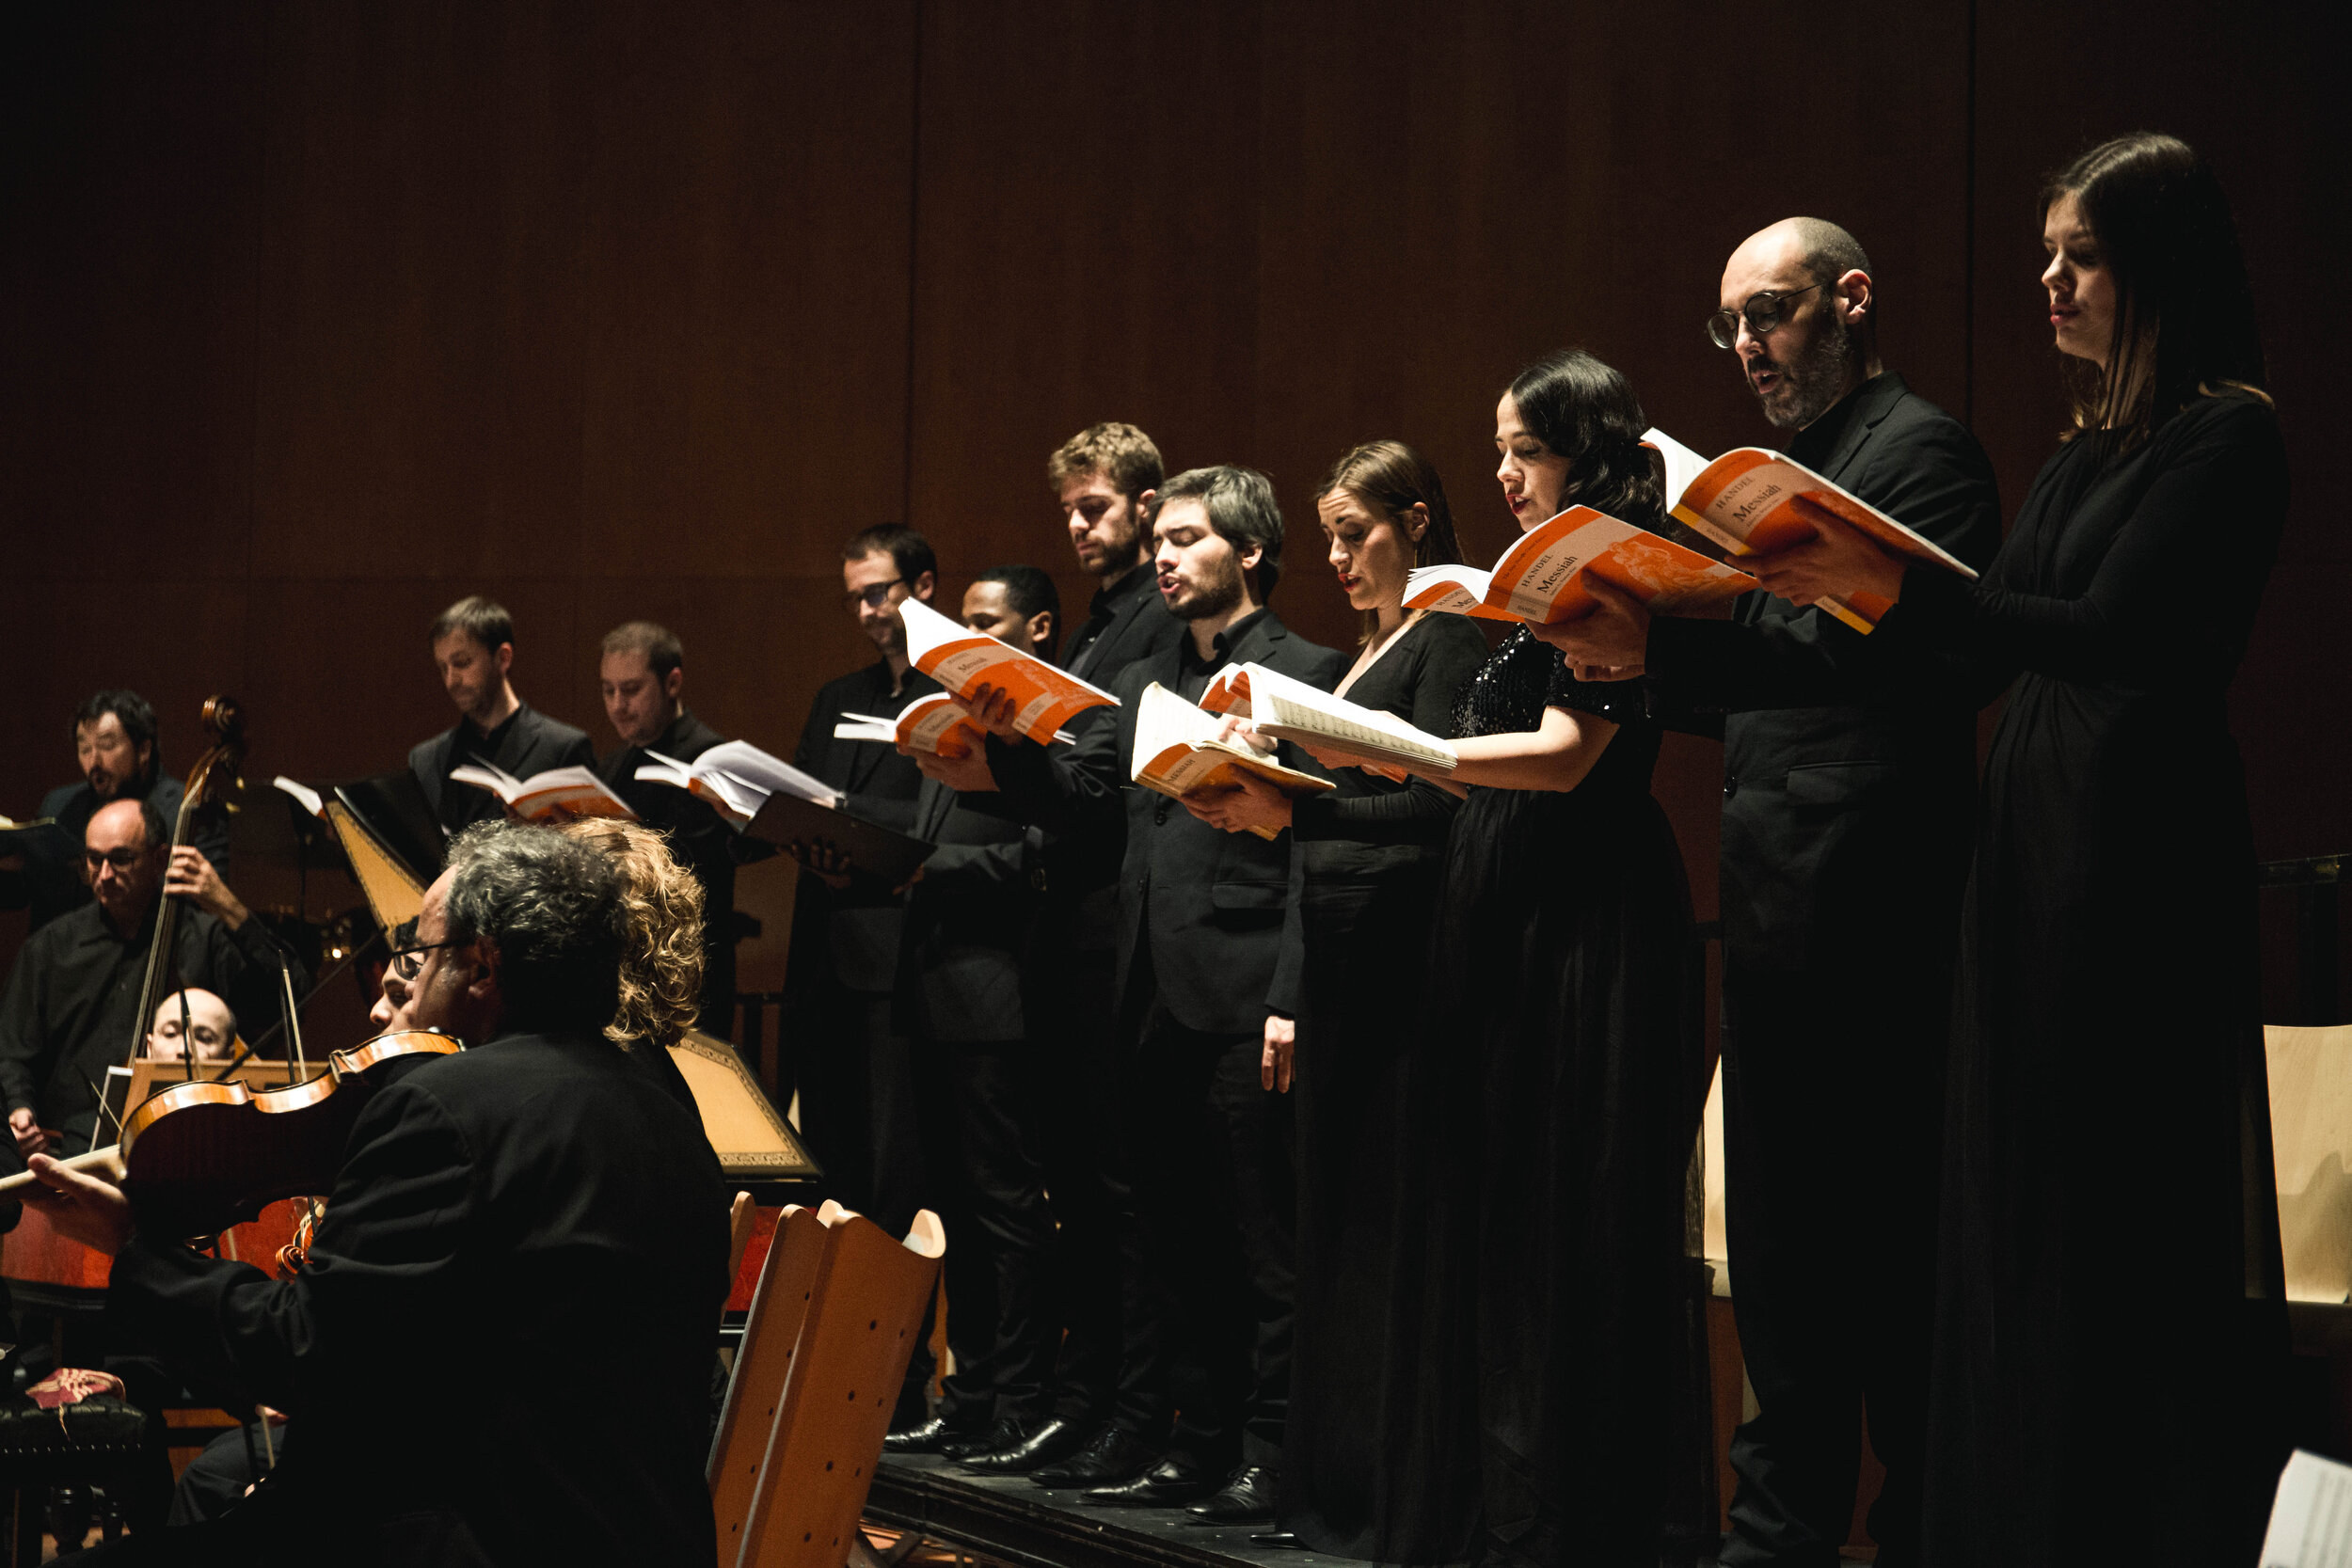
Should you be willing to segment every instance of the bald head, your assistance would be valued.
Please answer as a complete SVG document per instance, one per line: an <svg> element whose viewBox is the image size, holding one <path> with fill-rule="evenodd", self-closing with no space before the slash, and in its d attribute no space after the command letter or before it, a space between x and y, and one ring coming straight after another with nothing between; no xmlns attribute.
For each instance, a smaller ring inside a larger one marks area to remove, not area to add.
<svg viewBox="0 0 2352 1568"><path fill-rule="evenodd" d="M1734 344L1747 380L1769 421L1783 428L1805 427L1881 370L1875 344L1875 293L1867 255L1849 230L1826 220L1801 216L1781 220L1747 237L1726 263L1718 300L1725 320L1737 320ZM1773 297L1749 309L1758 293Z"/></svg>
<svg viewBox="0 0 2352 1568"><path fill-rule="evenodd" d="M177 1061L188 1055L187 1043L193 1040L195 1060L203 1061L226 1060L231 1053L237 1031L235 1017L223 999L212 991L197 987L166 997L151 1022L146 1052L151 1059ZM183 1022L188 1032L183 1039Z"/></svg>
<svg viewBox="0 0 2352 1568"><path fill-rule="evenodd" d="M161 893L165 854L169 847L168 832L160 829L160 815L148 800L121 799L106 803L92 814L85 831L85 868L94 895L106 918L121 932L136 929Z"/></svg>

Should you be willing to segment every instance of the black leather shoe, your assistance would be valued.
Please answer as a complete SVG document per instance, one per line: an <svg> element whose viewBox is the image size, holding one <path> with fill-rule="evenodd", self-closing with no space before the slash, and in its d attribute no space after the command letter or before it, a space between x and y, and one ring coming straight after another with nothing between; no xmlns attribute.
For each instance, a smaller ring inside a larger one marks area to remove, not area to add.
<svg viewBox="0 0 2352 1568"><path fill-rule="evenodd" d="M943 1442L938 1450L944 1457L959 1461L970 1455L1001 1448L1019 1441L1023 1429L1018 1421L1009 1418L1000 1418L983 1432L955 1435Z"/></svg>
<svg viewBox="0 0 2352 1568"><path fill-rule="evenodd" d="M1216 1494L1225 1471L1199 1466L1181 1459L1169 1458L1128 1481L1094 1488L1081 1494L1078 1501L1086 1506L1166 1508L1191 1502Z"/></svg>
<svg viewBox="0 0 2352 1568"><path fill-rule="evenodd" d="M1272 1466L1247 1465L1234 1471L1220 1490L1205 1500L1187 1509L1189 1524L1197 1526L1232 1526L1272 1523L1276 1519L1279 1490L1279 1471Z"/></svg>
<svg viewBox="0 0 2352 1568"><path fill-rule="evenodd" d="M882 1442L885 1451L898 1453L945 1453L949 1443L976 1440L978 1434L951 1425L943 1418L934 1417L917 1426L899 1431L886 1433Z"/></svg>
<svg viewBox="0 0 2352 1568"><path fill-rule="evenodd" d="M1114 1424L1104 1424L1080 1450L1065 1460L1029 1471L1031 1481L1047 1488L1092 1487L1128 1481L1152 1467L1161 1458L1161 1450L1138 1435Z"/></svg>
<svg viewBox="0 0 2352 1568"><path fill-rule="evenodd" d="M1089 1430L1079 1423L1056 1418L1032 1426L999 1421L999 1428L1011 1426L1011 1436L988 1448L959 1456L960 1467L980 1474L1025 1474L1073 1455L1082 1447Z"/></svg>

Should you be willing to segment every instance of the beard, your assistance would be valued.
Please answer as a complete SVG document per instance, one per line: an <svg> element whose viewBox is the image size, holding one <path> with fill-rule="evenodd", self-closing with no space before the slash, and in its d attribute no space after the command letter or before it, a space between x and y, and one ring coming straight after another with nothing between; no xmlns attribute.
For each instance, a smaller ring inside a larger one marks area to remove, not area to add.
<svg viewBox="0 0 2352 1568"><path fill-rule="evenodd" d="M1171 601L1168 607L1180 620L1192 621L1216 616L1233 609L1243 598L1246 584L1243 572L1235 559L1228 555L1216 578L1200 586L1189 597L1180 602Z"/></svg>
<svg viewBox="0 0 2352 1568"><path fill-rule="evenodd" d="M1846 323L1832 316L1824 320L1811 342L1793 358L1786 362L1768 360L1768 365L1781 372L1781 384L1757 399L1767 422L1779 429L1797 429L1810 424L1836 404L1842 397L1850 366L1861 357L1851 329Z"/></svg>

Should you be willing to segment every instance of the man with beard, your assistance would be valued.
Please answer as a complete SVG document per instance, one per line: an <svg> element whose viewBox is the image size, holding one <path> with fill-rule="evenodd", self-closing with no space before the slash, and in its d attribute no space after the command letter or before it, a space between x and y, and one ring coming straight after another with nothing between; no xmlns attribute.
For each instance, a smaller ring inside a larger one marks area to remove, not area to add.
<svg viewBox="0 0 2352 1568"><path fill-rule="evenodd" d="M1728 622L1648 617L1630 597L1600 589L1595 615L1544 634L1575 661L1646 668L1653 711L1687 729L1721 724L1725 746L1721 876L1726 1188L1735 1308L1758 1414L1735 1433L1727 1566L1834 1564L1851 1525L1863 1418L1887 1480L1868 1525L1888 1568L1915 1562L1933 1273L1943 1033L1970 840L1975 763L1973 709L1937 694L1929 671L1899 666L1883 641L1756 590L1741 597ZM1738 357L1767 421L1794 433L1788 454L1980 568L2000 543L1999 509L1989 462L1966 429L1883 369L1876 348L1877 295L1867 258L1847 230L1819 219L1790 218L1750 236L1728 261L1709 334Z"/></svg>
<svg viewBox="0 0 2352 1568"><path fill-rule="evenodd" d="M796 853L802 866L788 954L784 1029L812 1152L827 1173L830 1194L898 1233L918 1209L922 1173L908 1038L893 1022L893 1001L904 921L905 898L880 879L815 848ZM847 712L894 718L913 700L940 688L910 664L899 607L910 598L930 603L937 589L936 557L925 537L910 528L883 524L852 535L842 546L844 606L878 653L874 662L825 684L809 711L792 764L846 794L850 815L902 832L911 832L923 776L889 743L841 738L834 733ZM893 1427L922 1422L919 1402L904 1402Z"/></svg>
<svg viewBox="0 0 2352 1568"><path fill-rule="evenodd" d="M0 908L29 910L28 932L90 901L90 887L79 871L84 834L90 817L101 806L119 799L151 800L167 825L175 822L183 798L183 783L163 773L156 717L147 701L127 689L96 691L76 709L73 725L77 766L84 782L56 788L43 798L34 816L53 824L24 833L19 853L0 857ZM227 863L226 824L216 817L202 822L191 841L215 866Z"/></svg>
<svg viewBox="0 0 2352 1568"><path fill-rule="evenodd" d="M1050 1297L1066 1325L1049 1409L1020 1422L1017 1434L961 1458L963 1466L984 1473L1032 1473L1056 1485L1087 1485L1127 1479L1131 1465L1103 1466L1078 1454L1108 1424L1149 1425L1150 1399L1141 1386L1149 1351L1122 1336L1121 1281L1135 1271L1120 1255L1131 1201L1119 1133L1124 1055L1112 1001L1117 878L1124 847L1124 818L1108 814L1071 835L1051 835L1032 826L1025 834L1031 870L1041 886L1025 985L1032 1040L1042 1060L1039 1132L1058 1228ZM1128 665L1171 653L1184 626L1166 610L1147 551L1145 516L1165 473L1161 452L1146 433L1132 424L1107 420L1078 433L1050 454L1047 476L1077 562L1099 584L1085 619L1062 642L1061 667L1099 686L1110 685ZM952 784L951 771L925 761L928 772Z"/></svg>
<svg viewBox="0 0 2352 1568"><path fill-rule="evenodd" d="M510 677L515 653L513 620L503 607L482 595L471 595L451 606L433 621L429 635L433 659L446 691L461 716L457 726L412 748L407 762L443 830L451 834L472 823L501 816L501 803L493 792L450 778L453 768L485 761L521 780L557 767L594 765L593 748L586 733L546 716L518 700Z"/></svg>
<svg viewBox="0 0 2352 1568"><path fill-rule="evenodd" d="M1205 1498L1194 1512L1212 1524L1271 1517L1286 1402L1293 1212L1287 1103L1260 1085L1259 1062L1290 889L1290 844L1221 832L1164 797L1130 785L1138 700L1153 682L1193 701L1228 663L1255 662L1329 690L1346 666L1344 656L1295 637L1264 605L1278 576L1283 525L1268 480L1251 469L1225 467L1188 470L1161 487L1151 518L1159 593L1186 632L1167 653L1128 665L1109 685L1121 705L1080 716L1074 746L1041 748L1014 736L1010 700L983 687L974 711L993 732L987 750L991 778L1033 823L1064 834L1123 816L1126 851L1118 880L1113 1001L1133 1053L1128 1106L1118 1129L1130 1148L1141 1271L1129 1297L1130 1329L1150 1354L1138 1388L1080 1455L1102 1481L1081 1498L1099 1506L1162 1506ZM1168 1371L1182 1353L1201 1370L1202 1386L1187 1392L1172 1436Z"/></svg>

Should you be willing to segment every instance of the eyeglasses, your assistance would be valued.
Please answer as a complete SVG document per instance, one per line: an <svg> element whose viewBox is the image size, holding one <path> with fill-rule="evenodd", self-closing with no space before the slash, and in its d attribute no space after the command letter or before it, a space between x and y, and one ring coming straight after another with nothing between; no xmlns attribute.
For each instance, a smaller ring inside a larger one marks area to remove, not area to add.
<svg viewBox="0 0 2352 1568"><path fill-rule="evenodd" d="M125 874L135 869L148 854L144 849L120 848L110 852L102 852L86 849L84 855L85 867L94 876L103 866L111 865L118 874Z"/></svg>
<svg viewBox="0 0 2352 1568"><path fill-rule="evenodd" d="M875 583L844 595L845 609L853 613L862 606L867 609L880 610L889 602L889 590L905 582L903 578L894 578L886 581Z"/></svg>
<svg viewBox="0 0 2352 1568"><path fill-rule="evenodd" d="M1787 302L1823 287L1823 283L1818 282L1805 288L1783 293L1767 291L1755 293L1737 310L1724 308L1707 319L1707 330L1709 338L1718 347L1728 350L1736 346L1740 324L1743 318L1751 335L1759 338L1772 333L1785 318Z"/></svg>
<svg viewBox="0 0 2352 1568"><path fill-rule="evenodd" d="M416 944L396 949L389 955L389 967L390 973L405 983L413 982L421 972L420 955L430 951L462 945L460 942L453 940L431 943Z"/></svg>

